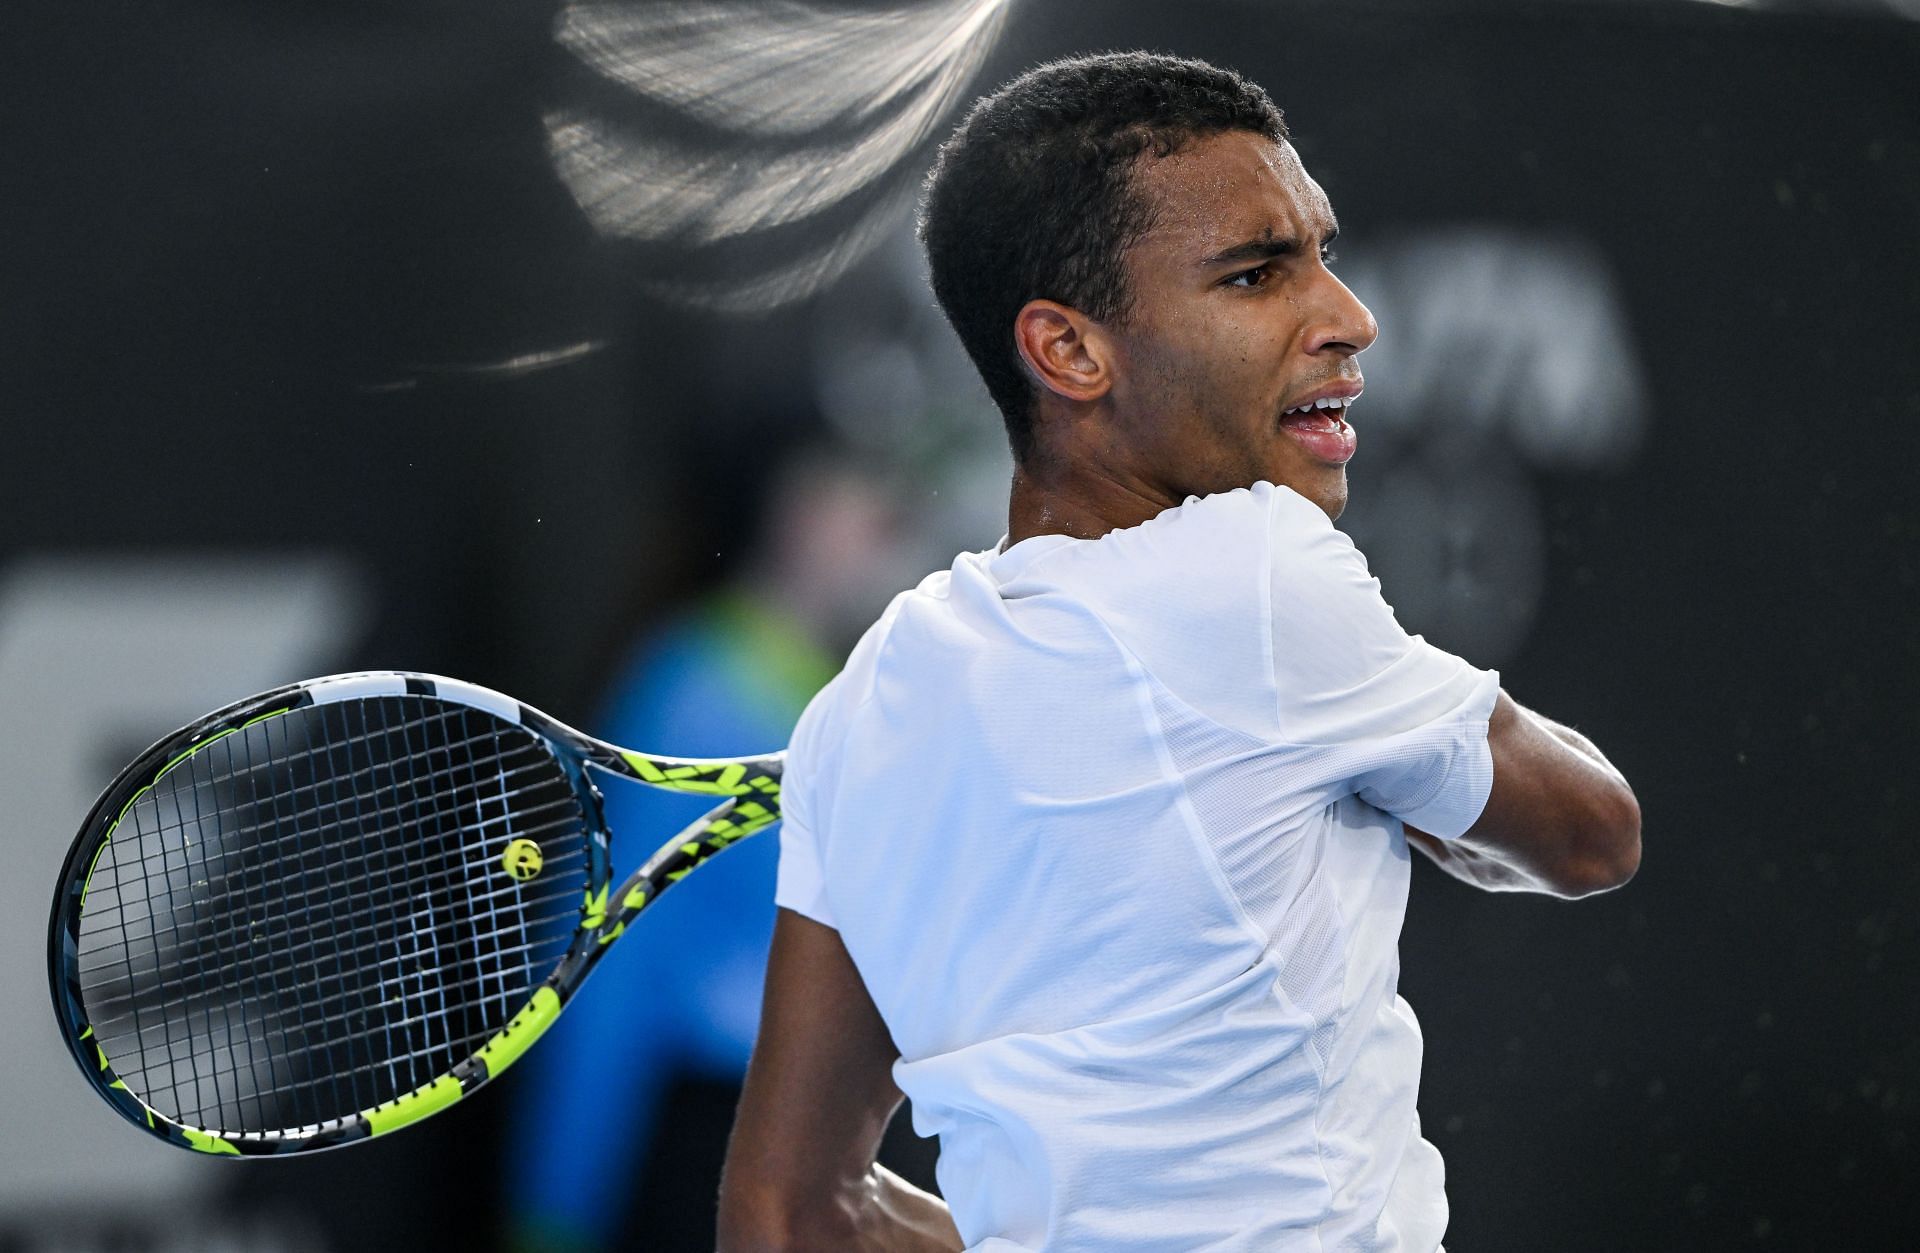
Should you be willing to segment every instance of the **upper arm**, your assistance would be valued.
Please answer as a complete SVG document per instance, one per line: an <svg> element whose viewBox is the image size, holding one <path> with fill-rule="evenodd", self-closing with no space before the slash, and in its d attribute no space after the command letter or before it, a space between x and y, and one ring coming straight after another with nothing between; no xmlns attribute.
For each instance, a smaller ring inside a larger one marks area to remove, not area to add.
<svg viewBox="0 0 1920 1253"><path fill-rule="evenodd" d="M748 1070L723 1173L719 1222L720 1246L730 1251L782 1246L840 1216L843 1201L863 1186L885 1128L902 1098L890 1075L898 1052L836 930L783 907L778 914L767 973L760 1031Z"/></svg>
<svg viewBox="0 0 1920 1253"><path fill-rule="evenodd" d="M1572 897L1624 883L1639 863L1639 810L1627 783L1590 742L1520 707L1498 688L1498 680L1402 629L1357 549L1313 507L1282 495L1276 497L1271 603L1278 737L1316 746L1314 777L1335 789L1349 790L1421 831L1459 840L1461 858L1472 852L1501 863L1502 872L1484 877Z"/></svg>
<svg viewBox="0 0 1920 1253"><path fill-rule="evenodd" d="M1621 885L1637 870L1640 853L1640 811L1628 783L1586 739L1519 706L1504 691L1499 694L1487 731L1493 766L1493 784L1481 815L1458 841L1467 848L1495 855L1545 891L1572 898Z"/></svg>
<svg viewBox="0 0 1920 1253"><path fill-rule="evenodd" d="M1275 508L1286 507L1275 529L1271 593L1274 738L1294 752L1296 785L1329 798L1352 794L1408 823L1444 837L1458 836L1481 813L1493 775L1485 730L1498 693L1498 679L1402 628L1357 548L1314 507L1276 497Z"/></svg>

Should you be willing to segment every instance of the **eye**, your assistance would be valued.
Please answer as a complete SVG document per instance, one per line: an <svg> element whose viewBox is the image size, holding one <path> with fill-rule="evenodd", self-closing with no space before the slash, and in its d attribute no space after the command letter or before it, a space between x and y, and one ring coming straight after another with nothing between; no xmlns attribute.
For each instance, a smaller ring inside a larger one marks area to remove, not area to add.
<svg viewBox="0 0 1920 1253"><path fill-rule="evenodd" d="M1271 277L1270 266L1264 265L1236 273L1223 280L1223 285L1247 288L1255 288L1264 284Z"/></svg>

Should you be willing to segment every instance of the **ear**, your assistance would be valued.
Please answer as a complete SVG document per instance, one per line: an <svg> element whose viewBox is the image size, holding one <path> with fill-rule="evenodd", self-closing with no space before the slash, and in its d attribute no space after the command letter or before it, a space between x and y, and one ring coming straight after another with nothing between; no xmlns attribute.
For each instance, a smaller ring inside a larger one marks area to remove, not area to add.
<svg viewBox="0 0 1920 1253"><path fill-rule="evenodd" d="M1066 400L1090 403L1105 395L1112 387L1112 350L1099 324L1072 307L1048 300L1032 300L1022 307L1015 319L1015 341L1022 360L1039 384Z"/></svg>

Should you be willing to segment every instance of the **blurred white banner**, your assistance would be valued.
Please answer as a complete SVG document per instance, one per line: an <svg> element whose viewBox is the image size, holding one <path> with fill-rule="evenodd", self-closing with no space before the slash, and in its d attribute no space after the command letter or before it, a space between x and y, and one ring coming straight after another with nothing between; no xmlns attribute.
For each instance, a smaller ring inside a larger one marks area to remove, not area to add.
<svg viewBox="0 0 1920 1253"><path fill-rule="evenodd" d="M272 686L342 667L368 615L360 581L343 563L317 557L29 557L0 573L0 813L0 852L9 870L0 885L0 996L14 1011L0 1019L0 1129L0 1213L97 1205L100 1179L111 1179L114 1203L140 1207L151 1221L186 1212L213 1185L218 1167L138 1133L91 1093L57 1034L49 1001L45 930L61 861L91 802L122 764L160 736L218 706Z"/></svg>

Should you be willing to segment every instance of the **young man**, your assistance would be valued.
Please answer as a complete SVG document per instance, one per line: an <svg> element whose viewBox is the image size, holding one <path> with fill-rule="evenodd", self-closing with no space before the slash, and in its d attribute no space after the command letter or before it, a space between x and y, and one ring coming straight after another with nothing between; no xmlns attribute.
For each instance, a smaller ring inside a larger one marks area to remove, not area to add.
<svg viewBox="0 0 1920 1253"><path fill-rule="evenodd" d="M1403 632L1352 544L1337 529L1373 317L1327 268L1336 224L1265 93L1235 75L1195 62L1128 53L1044 65L979 103L941 153L922 219L936 293L1006 418L1016 455L1008 538L899 596L800 721L789 761L776 928L761 1028L729 1154L719 1216L723 1249L1435 1250L1447 1224L1442 1165L1414 1113L1422 1044L1411 1010L1394 992L1411 845L1481 886L1578 896L1623 884L1639 862L1639 813L1629 786L1589 742L1510 701L1496 678ZM873 1165L874 1148L903 1091L913 1098L917 1129L940 1137L943 1205Z"/></svg>

